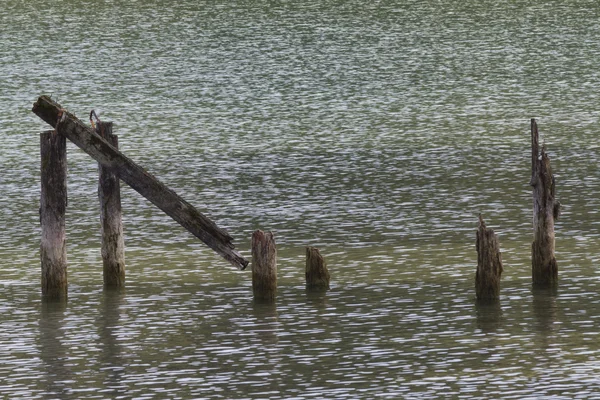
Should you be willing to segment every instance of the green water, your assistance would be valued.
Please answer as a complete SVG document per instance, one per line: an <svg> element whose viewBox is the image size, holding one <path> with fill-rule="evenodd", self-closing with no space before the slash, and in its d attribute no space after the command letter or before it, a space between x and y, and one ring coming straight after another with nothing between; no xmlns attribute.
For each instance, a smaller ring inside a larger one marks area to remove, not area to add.
<svg viewBox="0 0 600 400"><path fill-rule="evenodd" d="M599 389L598 319L600 303L597 273L599 234L598 113L600 6L594 1L544 2L540 1L264 2L48 1L6 0L0 13L0 166L0 280L3 317L0 321L0 394L7 398L536 398L589 398ZM250 236L255 229L273 230L279 248L279 293L274 306L253 304L249 271L237 271L128 187L122 189L128 286L122 294L102 291L95 162L73 145L69 145L69 207L68 212L69 302L63 306L42 304L39 286L39 132L48 128L29 109L40 94L48 94L84 120L91 109L114 124L122 150L230 232L238 249L249 258ZM531 203L529 119L536 117L551 158L563 211L556 228L560 285L556 293L532 292L530 282ZM505 268L500 303L485 308L474 303L475 232L479 212L500 237ZM320 296L304 291L304 247L308 244L320 248L332 273L332 290Z"/></svg>

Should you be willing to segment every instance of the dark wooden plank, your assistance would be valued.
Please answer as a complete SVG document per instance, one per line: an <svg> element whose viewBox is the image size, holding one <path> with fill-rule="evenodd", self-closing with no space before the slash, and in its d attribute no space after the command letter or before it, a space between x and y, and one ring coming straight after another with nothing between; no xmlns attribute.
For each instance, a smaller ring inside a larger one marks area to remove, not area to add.
<svg viewBox="0 0 600 400"><path fill-rule="evenodd" d="M152 175L128 158L102 138L74 115L68 112L47 96L41 96L33 106L32 111L43 120L55 128L58 133L69 139L103 166L109 168L122 180L210 247L233 265L243 269L248 265L248 261L235 251L231 236Z"/></svg>

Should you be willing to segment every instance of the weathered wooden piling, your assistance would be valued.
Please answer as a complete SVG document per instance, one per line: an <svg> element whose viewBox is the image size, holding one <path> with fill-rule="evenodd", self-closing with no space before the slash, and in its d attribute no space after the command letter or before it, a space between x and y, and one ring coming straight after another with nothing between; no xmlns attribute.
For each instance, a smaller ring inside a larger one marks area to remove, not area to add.
<svg viewBox="0 0 600 400"><path fill-rule="evenodd" d="M260 230L256 230L252 235L252 281L254 297L256 300L271 301L275 299L277 288L277 251L274 238L272 232L264 232Z"/></svg>
<svg viewBox="0 0 600 400"><path fill-rule="evenodd" d="M324 259L317 248L308 246L310 247L306 247L306 266L305 270L306 284L307 289L322 290L328 290L330 287L330 274L328 270Z"/></svg>
<svg viewBox="0 0 600 400"><path fill-rule="evenodd" d="M494 332L501 328L504 323L504 318L501 304L499 299L495 299L493 300L481 301L479 300L475 302L476 324L477 328L481 329L483 332L488 333Z"/></svg>
<svg viewBox="0 0 600 400"><path fill-rule="evenodd" d="M41 261L41 278L42 296L48 299L66 299L68 287L67 271L66 232L65 218L67 202L67 175L66 138L55 131L46 131L41 133L40 138L41 166L41 186L40 209L41 239L40 253Z"/></svg>
<svg viewBox="0 0 600 400"><path fill-rule="evenodd" d="M125 280L125 268L124 243L122 221L122 213L120 191L120 182L118 177L109 169L99 164L99 174L98 195L100 203L101 234L102 238L101 251L103 263L103 278L105 286L116 287L124 286ZM98 121L96 128L97 133L117 149L118 149L118 137L112 133L113 126L113 122L102 122Z"/></svg>
<svg viewBox="0 0 600 400"><path fill-rule="evenodd" d="M477 299L487 301L499 299L500 281L503 270L501 255L498 238L491 228L486 228L483 218L480 213L479 218L479 225L476 236L476 245L478 257L478 262L475 279L476 293Z"/></svg>
<svg viewBox="0 0 600 400"><path fill-rule="evenodd" d="M557 283L558 277L558 268L555 256L555 241L554 222L560 214L560 203L555 199L556 194L555 181L550 164L550 160L545 150L545 146L539 147L539 137L537 124L535 119L531 119L532 163L532 173L530 184L533 188L533 223L534 239L532 245L532 280L534 286L551 286Z"/></svg>

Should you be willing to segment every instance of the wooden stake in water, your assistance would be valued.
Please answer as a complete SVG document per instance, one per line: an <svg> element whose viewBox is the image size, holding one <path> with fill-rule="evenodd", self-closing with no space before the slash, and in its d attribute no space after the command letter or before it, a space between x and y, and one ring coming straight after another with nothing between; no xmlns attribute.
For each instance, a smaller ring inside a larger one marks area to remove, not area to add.
<svg viewBox="0 0 600 400"><path fill-rule="evenodd" d="M124 286L125 280L125 270L124 243L122 221L122 213L120 193L120 182L118 177L109 169L99 164L99 176L98 195L100 203L101 217L101 231L102 241L101 250L103 262L103 273L104 285L110 287L119 287ZM113 122L101 122L99 121L96 126L96 132L118 150L118 137L112 134Z"/></svg>
<svg viewBox="0 0 600 400"><path fill-rule="evenodd" d="M500 249L499 248L499 242L497 236L492 229L486 227L481 215L479 215L479 225L476 238L476 245L478 257L478 262L475 280L476 294L478 300L494 300L499 298L500 280L503 269Z"/></svg>
<svg viewBox="0 0 600 400"><path fill-rule="evenodd" d="M533 223L534 239L532 245L532 279L534 285L547 287L556 284L558 279L558 268L555 256L555 241L554 222L560 214L560 204L556 199L555 180L553 176L550 164L550 160L543 145L540 152L538 129L535 119L531 119L532 161L532 174L530 184L533 188Z"/></svg>
<svg viewBox="0 0 600 400"><path fill-rule="evenodd" d="M313 247L306 247L306 267L305 272L307 289L324 290L329 290L330 276L324 259L317 248Z"/></svg>
<svg viewBox="0 0 600 400"><path fill-rule="evenodd" d="M252 279L254 298L258 300L262 300L271 301L275 299L277 288L277 251L274 238L272 232L264 232L260 230L256 230L252 236Z"/></svg>
<svg viewBox="0 0 600 400"><path fill-rule="evenodd" d="M45 131L40 134L41 156L41 190L40 207L41 241L40 251L41 263L41 277L42 297L56 299L66 299L68 290L67 271L66 230L65 218L67 202L67 175L66 138L55 131Z"/></svg>

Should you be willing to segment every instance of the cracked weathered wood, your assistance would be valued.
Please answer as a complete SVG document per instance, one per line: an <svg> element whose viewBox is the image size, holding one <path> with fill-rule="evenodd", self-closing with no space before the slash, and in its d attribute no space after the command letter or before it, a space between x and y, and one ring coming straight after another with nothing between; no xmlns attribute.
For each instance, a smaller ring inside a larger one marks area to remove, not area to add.
<svg viewBox="0 0 600 400"><path fill-rule="evenodd" d="M104 285L108 287L119 287L124 286L125 280L125 269L124 242L122 220L122 214L119 178L108 168L106 168L99 164L99 172L98 195L100 206L101 234L101 252L103 263L103 277ZM118 137L112 133L113 126L112 122L98 122L96 129L97 133L118 150Z"/></svg>
<svg viewBox="0 0 600 400"><path fill-rule="evenodd" d="M214 250L232 264L242 269L248 265L248 261L235 251L231 236L152 175L124 155L102 138L92 129L47 96L41 96L33 106L32 111L43 120L53 126L59 134L66 137L97 161L104 167L111 169L118 177Z"/></svg>
<svg viewBox="0 0 600 400"><path fill-rule="evenodd" d="M503 271L502 261L499 243L497 236L491 228L487 228L481 215L479 215L479 225L476 237L476 246L478 258L478 262L475 279L476 295L478 300L494 300L499 298L500 284L501 275Z"/></svg>
<svg viewBox="0 0 600 400"><path fill-rule="evenodd" d="M275 299L277 288L277 251L274 238L272 232L264 232L260 230L256 230L252 236L252 281L254 298L258 300L271 301Z"/></svg>
<svg viewBox="0 0 600 400"><path fill-rule="evenodd" d="M555 240L554 223L560 213L560 204L556 199L555 180L553 176L550 164L550 160L545 150L545 146L542 146L540 151L538 128L535 119L531 119L532 161L532 172L530 184L533 188L533 223L534 239L532 245L532 281L535 286L551 286L557 283L558 277L558 268L555 256Z"/></svg>
<svg viewBox="0 0 600 400"><path fill-rule="evenodd" d="M66 232L65 218L67 202L67 173L66 142L65 138L53 131L46 131L41 133L40 138L41 168L41 186L40 209L41 239L40 253L41 263L41 278L42 296L46 298L59 299L66 299L68 287L67 271Z"/></svg>

